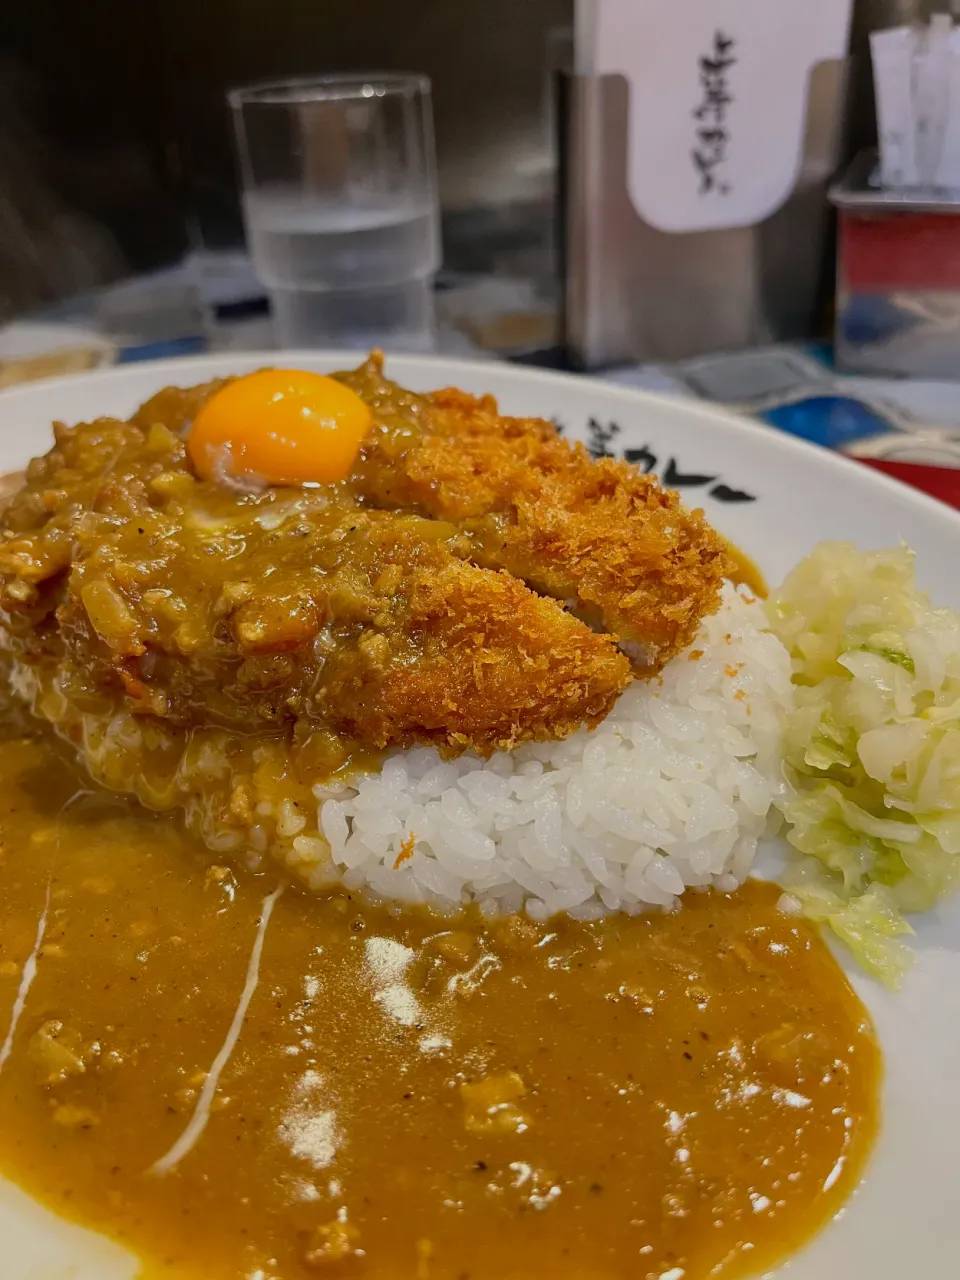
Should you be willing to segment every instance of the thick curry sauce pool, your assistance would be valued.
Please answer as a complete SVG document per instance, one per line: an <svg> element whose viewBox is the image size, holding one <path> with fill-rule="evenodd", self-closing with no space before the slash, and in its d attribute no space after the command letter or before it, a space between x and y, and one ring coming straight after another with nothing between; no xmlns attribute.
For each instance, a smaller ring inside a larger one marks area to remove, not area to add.
<svg viewBox="0 0 960 1280"><path fill-rule="evenodd" d="M697 1278L756 1272L793 1250L840 1208L861 1171L877 1125L878 1052L867 1017L823 943L807 924L777 912L775 888L753 883L734 896L690 896L677 914L583 924L467 921L372 909L344 895L317 900L290 886L269 900L277 881L211 866L172 824L86 792L43 740L21 739L0 745L2 851L0 869L0 1041L6 1034L49 889L49 905L35 973L0 1074L0 1169L48 1205L129 1245L144 1259L144 1275L291 1280L319 1275L419 1280ZM257 983L196 1144L177 1153L249 979Z"/></svg>

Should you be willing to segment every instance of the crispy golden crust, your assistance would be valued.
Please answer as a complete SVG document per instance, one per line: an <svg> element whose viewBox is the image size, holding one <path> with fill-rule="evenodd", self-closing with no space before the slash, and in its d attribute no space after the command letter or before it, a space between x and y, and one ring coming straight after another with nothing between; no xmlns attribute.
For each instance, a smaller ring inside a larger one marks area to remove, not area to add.
<svg viewBox="0 0 960 1280"><path fill-rule="evenodd" d="M6 646L74 706L109 716L121 708L186 729L211 725L248 734L294 731L301 737L319 726L370 748L430 742L455 751L470 745L483 752L525 740L557 738L604 715L630 678L629 665L612 642L508 575L468 564L457 526L409 512L365 507L347 487L241 495L192 475L180 427L195 413L199 393L170 390L157 397L138 415L144 425L107 420L58 430L56 448L35 463L0 526L0 605Z"/></svg>
<svg viewBox="0 0 960 1280"><path fill-rule="evenodd" d="M120 708L186 729L210 724L246 734L293 732L299 739L319 728L375 748L429 741L451 751L471 747L483 752L529 740L555 739L603 718L634 672L652 673L691 638L702 616L717 604L720 579L728 567L725 546L703 519L634 468L563 442L549 422L501 417L493 400L449 390L422 397L389 383L376 357L343 379L370 403L375 420L353 476L336 486L239 494L193 474L184 439L198 409L223 382L160 392L126 423L109 420L58 430L56 447L30 465L27 480L0 519L0 604L5 641L19 660L42 671L68 701L106 715Z"/></svg>
<svg viewBox="0 0 960 1280"><path fill-rule="evenodd" d="M376 352L360 369L337 375L372 405L377 420L350 484L369 501L385 508L404 508L456 523L470 540L466 553L479 566L506 570L538 592L561 601L591 626L610 633L630 656L639 675L655 674L672 656L691 641L702 618L718 606L720 583L733 569L727 542L710 527L701 511L684 508L677 494L622 460L591 458L581 445L563 441L550 421L501 416L493 396L475 397L451 387L425 396L411 393L384 378L382 357ZM183 391L168 388L139 412L144 422L158 401L169 424L171 411L184 426L218 383Z"/></svg>
<svg viewBox="0 0 960 1280"><path fill-rule="evenodd" d="M581 725L599 723L630 678L630 665L605 636L596 635L552 601L538 596L506 572L493 573L455 560L441 569L417 572L407 586L403 646L388 643L368 648L368 664L329 680L330 718L343 732L379 746L427 741L454 747L509 748L526 739L561 738Z"/></svg>
<svg viewBox="0 0 960 1280"><path fill-rule="evenodd" d="M717 607L721 580L731 571L725 542L708 525L701 511L686 511L677 496L627 463L611 459L592 460L583 447L562 441L551 424L540 420L501 417L491 397L479 399L454 389L425 397L418 432L382 430L371 437L354 482L371 501L411 506L431 516L456 522L470 538L470 558L483 567L504 568L539 592L565 602L588 622L614 634L643 674L652 674L691 640L703 616ZM380 369L368 365L361 386L368 397Z"/></svg>

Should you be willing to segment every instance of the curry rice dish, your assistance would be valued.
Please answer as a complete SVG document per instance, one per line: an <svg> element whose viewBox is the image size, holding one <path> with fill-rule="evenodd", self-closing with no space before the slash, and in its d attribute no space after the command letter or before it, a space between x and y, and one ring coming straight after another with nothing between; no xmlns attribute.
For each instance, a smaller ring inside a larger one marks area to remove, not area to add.
<svg viewBox="0 0 960 1280"><path fill-rule="evenodd" d="M500 417L494 402L450 390L417 396L386 381L379 357L335 379L282 370L157 394L129 420L56 427L55 448L32 463L0 519L1 632L12 697L0 750L0 1011L12 1010L0 1053L0 1168L43 1202L134 1247L150 1278L301 1280L317 1275L413 1280L703 1280L768 1269L837 1211L858 1179L876 1127L878 1054L869 1020L813 926L784 910L779 888L745 881L782 781L781 734L792 700L790 662L727 543L650 477L561 441L549 423ZM278 860L320 897L277 877Z"/></svg>
<svg viewBox="0 0 960 1280"><path fill-rule="evenodd" d="M788 680L786 656L764 637L759 607L720 587L735 565L725 541L650 477L614 459L593 460L543 421L503 418L492 401L450 391L416 396L387 381L375 356L355 372L332 379L301 375L322 412L332 387L339 429L356 443L343 454L266 425L279 412L275 373L159 393L125 423L109 419L57 430L55 448L33 463L4 515L0 559L3 632L15 689L71 742L102 786L134 794L152 810L181 809L211 849L254 859L273 853L316 888L343 880L392 898L514 909L529 899L537 911L670 901L687 883L733 887L745 876L772 792L778 712ZM681 774L696 768L707 782L679 799L643 784L660 735L637 691L672 689L649 681L683 650L698 654L705 735L717 737L712 760L680 761ZM551 793L567 781L597 800L580 849L556 868L549 848L557 827L556 796L528 794L546 769ZM625 689L621 710L636 728L626 779L586 756L586 731L602 722ZM368 788L355 802L385 811L379 824L342 808L343 787L388 752L422 745L405 766L394 759L385 776L397 785L392 805ZM649 795L645 824L621 816L617 791ZM304 484L266 483L255 468L309 478ZM723 835L702 848L718 822Z"/></svg>
<svg viewBox="0 0 960 1280"><path fill-rule="evenodd" d="M34 463L6 514L1 568L10 637L16 657L39 672L54 670L71 702L101 699L111 709L132 709L184 729L217 724L243 733L324 731L333 763L355 750L427 743L484 750L563 736L582 723L597 723L631 677L627 651L641 674L652 675L692 639L703 614L714 609L728 563L723 544L699 514L688 513L656 481L612 460L593 461L542 422L500 418L492 404L451 391L418 398L385 381L375 360L343 380L361 395L375 417L347 478L312 490L239 491L195 475L184 434L220 384L158 394L126 424L108 420L58 431L56 448Z"/></svg>

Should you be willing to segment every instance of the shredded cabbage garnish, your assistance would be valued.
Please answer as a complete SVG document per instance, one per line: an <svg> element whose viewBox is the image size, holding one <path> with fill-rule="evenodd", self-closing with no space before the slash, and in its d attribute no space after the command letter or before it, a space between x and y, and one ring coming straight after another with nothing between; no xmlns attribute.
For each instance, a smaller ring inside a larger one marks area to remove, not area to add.
<svg viewBox="0 0 960 1280"><path fill-rule="evenodd" d="M791 792L781 803L789 842L802 856L788 872L788 887L810 917L828 925L867 968L893 987L901 984L910 951L897 937L912 932L903 914L928 910L960 881L960 612L935 608L914 582L913 553L905 548L865 553L846 543L823 543L797 566L767 602L771 627L792 654L795 707L786 720L785 757Z"/></svg>

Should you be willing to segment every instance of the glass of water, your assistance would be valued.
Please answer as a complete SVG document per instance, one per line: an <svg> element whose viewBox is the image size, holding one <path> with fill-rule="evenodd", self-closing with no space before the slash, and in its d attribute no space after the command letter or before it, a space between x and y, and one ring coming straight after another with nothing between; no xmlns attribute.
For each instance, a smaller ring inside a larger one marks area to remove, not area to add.
<svg viewBox="0 0 960 1280"><path fill-rule="evenodd" d="M430 82L424 75L357 75L273 82L230 92L242 180L247 241L256 273L270 293L277 344L282 347L312 346L413 351L432 350L435 337L433 279L441 259Z"/></svg>

